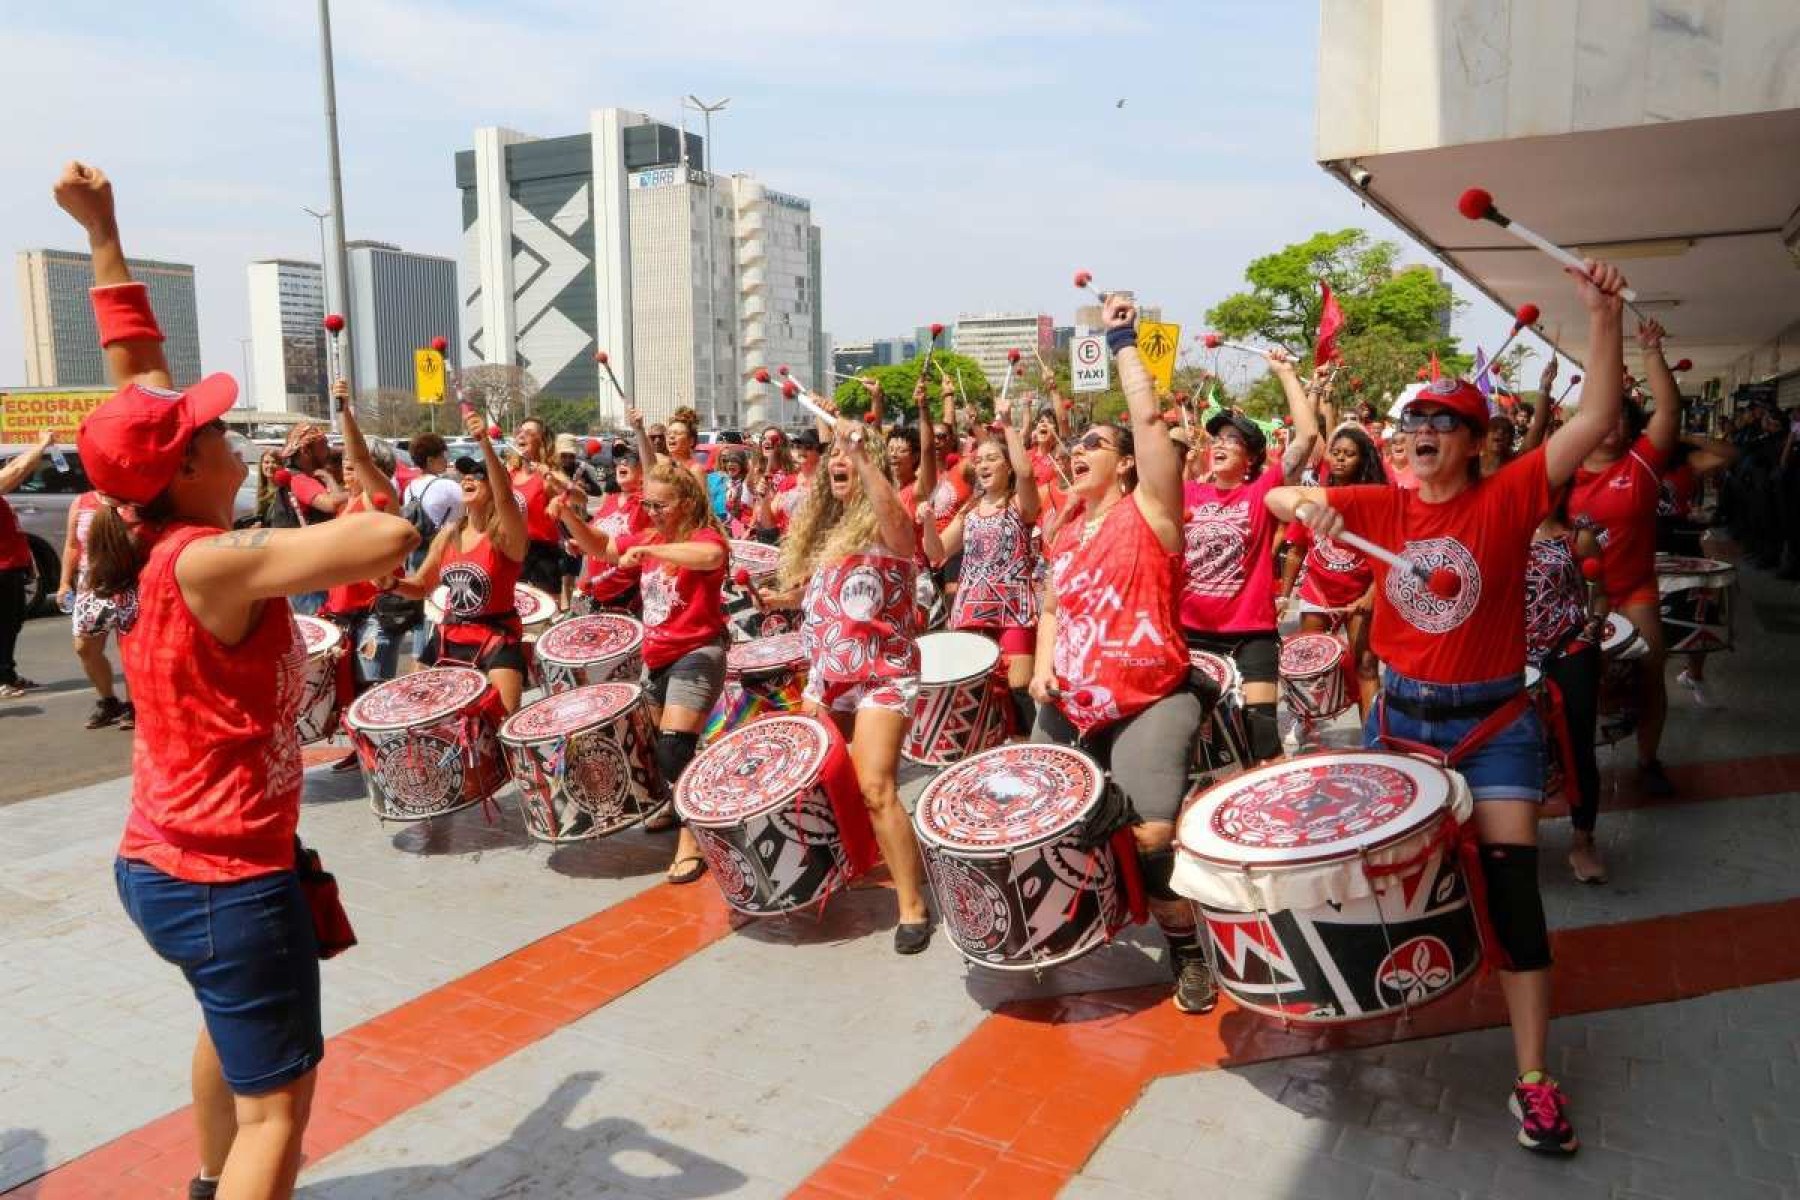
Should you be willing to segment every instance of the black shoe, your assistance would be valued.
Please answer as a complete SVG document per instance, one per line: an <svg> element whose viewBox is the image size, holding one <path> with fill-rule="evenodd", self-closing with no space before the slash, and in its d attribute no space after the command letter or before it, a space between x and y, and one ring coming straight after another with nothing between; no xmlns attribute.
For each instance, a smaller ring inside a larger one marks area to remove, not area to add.
<svg viewBox="0 0 1800 1200"><path fill-rule="evenodd" d="M1217 986L1215 976L1202 947L1198 943L1184 944L1171 943L1169 947L1169 961L1175 982L1173 996L1174 1005L1180 1012L1197 1015L1211 1012L1217 1005Z"/></svg>
<svg viewBox="0 0 1800 1200"><path fill-rule="evenodd" d="M188 1185L188 1200L215 1200L218 1186L218 1180L204 1180L196 1176Z"/></svg>
<svg viewBox="0 0 1800 1200"><path fill-rule="evenodd" d="M123 710L118 725L119 729L127 731L135 730L135 705L128 701L123 704Z"/></svg>
<svg viewBox="0 0 1800 1200"><path fill-rule="evenodd" d="M116 724L124 717L126 706L113 696L98 699L85 723L85 728L93 730Z"/></svg>
<svg viewBox="0 0 1800 1200"><path fill-rule="evenodd" d="M330 769L334 773L348 773L359 769L360 761L357 753L352 751L332 764Z"/></svg>
<svg viewBox="0 0 1800 1200"><path fill-rule="evenodd" d="M894 946L896 953L903 955L918 954L928 947L932 934L932 923L928 920L915 923L901 923L896 926L894 936Z"/></svg>
<svg viewBox="0 0 1800 1200"><path fill-rule="evenodd" d="M1675 794L1676 788L1667 775L1661 760L1652 759L1638 764L1638 778L1639 788L1645 795L1665 797Z"/></svg>

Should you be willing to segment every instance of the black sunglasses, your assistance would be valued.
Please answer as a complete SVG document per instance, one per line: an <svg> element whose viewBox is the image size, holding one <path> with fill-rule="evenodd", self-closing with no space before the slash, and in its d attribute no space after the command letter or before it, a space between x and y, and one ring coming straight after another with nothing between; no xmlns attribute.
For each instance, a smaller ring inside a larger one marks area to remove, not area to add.
<svg viewBox="0 0 1800 1200"><path fill-rule="evenodd" d="M1432 431L1442 434L1450 433L1465 423L1458 414L1447 410L1440 409L1427 412L1409 409L1401 414L1398 426L1401 431L1409 433L1417 432L1429 427Z"/></svg>
<svg viewBox="0 0 1800 1200"><path fill-rule="evenodd" d="M1076 448L1089 452L1102 449L1117 452L1117 447L1107 440L1104 435L1097 431L1090 431L1077 440L1075 444Z"/></svg>

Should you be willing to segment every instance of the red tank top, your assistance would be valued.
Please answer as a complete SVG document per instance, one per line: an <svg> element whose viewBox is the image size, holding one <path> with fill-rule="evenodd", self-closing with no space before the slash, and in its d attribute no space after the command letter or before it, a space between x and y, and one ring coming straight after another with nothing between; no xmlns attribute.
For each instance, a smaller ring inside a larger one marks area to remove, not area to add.
<svg viewBox="0 0 1800 1200"><path fill-rule="evenodd" d="M1095 531L1084 539L1085 523L1078 518L1058 534L1051 558L1051 582L1057 605L1053 666L1062 697L1057 704L1066 717L1083 733L1135 714L1175 690L1188 673L1188 657L1176 614L1183 553L1164 549L1132 498L1128 495L1114 506Z"/></svg>
<svg viewBox="0 0 1800 1200"><path fill-rule="evenodd" d="M30 543L22 532L14 510L4 498L0 496L0 570L30 569L34 561Z"/></svg>
<svg viewBox="0 0 1800 1200"><path fill-rule="evenodd" d="M803 595L802 641L814 675L831 682L868 682L917 676L920 668L916 636L914 594L917 569L912 561L874 547L819 567Z"/></svg>
<svg viewBox="0 0 1800 1200"><path fill-rule="evenodd" d="M473 549L462 550L460 529L451 539L440 565L440 581L446 590L445 619L441 632L447 642L477 646L497 631L516 638L523 635L517 611L515 590L523 565L503 555L487 536L481 536Z"/></svg>
<svg viewBox="0 0 1800 1200"><path fill-rule="evenodd" d="M544 475L527 468L514 474L512 480L515 496L523 499L528 539L534 542L546 542L559 543L561 539L557 523L548 513L548 497Z"/></svg>
<svg viewBox="0 0 1800 1200"><path fill-rule="evenodd" d="M322 614L342 616L367 612L371 609L379 592L371 581L358 581L328 589L320 610ZM364 495L359 493L348 501L340 511L340 515L368 510L369 506Z"/></svg>
<svg viewBox="0 0 1800 1200"><path fill-rule="evenodd" d="M192 542L221 532L211 527L184 525L166 529L156 541L138 581L136 621L120 637L125 674L138 712L133 757L132 809L118 853L190 882L227 883L293 868L303 769L296 722L302 696L306 651L285 599L268 599L247 637L227 647L202 626L189 609L175 577L176 559Z"/></svg>

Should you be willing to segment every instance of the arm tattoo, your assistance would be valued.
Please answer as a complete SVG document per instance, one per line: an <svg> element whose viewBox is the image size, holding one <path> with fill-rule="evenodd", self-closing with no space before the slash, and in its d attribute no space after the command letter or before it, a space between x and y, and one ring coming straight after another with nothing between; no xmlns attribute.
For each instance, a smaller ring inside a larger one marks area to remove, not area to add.
<svg viewBox="0 0 1800 1200"><path fill-rule="evenodd" d="M211 539L210 544L220 548L233 549L254 550L264 548L272 539L275 531L265 528L253 528L228 532Z"/></svg>

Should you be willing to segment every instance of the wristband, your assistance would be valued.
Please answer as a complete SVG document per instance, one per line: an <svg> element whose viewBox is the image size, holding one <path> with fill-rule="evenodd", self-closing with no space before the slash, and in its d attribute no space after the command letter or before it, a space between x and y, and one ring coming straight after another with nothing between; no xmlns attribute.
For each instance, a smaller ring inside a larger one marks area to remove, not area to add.
<svg viewBox="0 0 1800 1200"><path fill-rule="evenodd" d="M102 346L107 347L123 341L138 340L163 341L164 337L149 301L147 285L140 281L90 288L90 297Z"/></svg>
<svg viewBox="0 0 1800 1200"><path fill-rule="evenodd" d="M1116 355L1123 349L1129 347L1135 348L1138 343L1138 335L1135 327L1118 327L1108 331L1105 336L1106 343L1110 352Z"/></svg>

